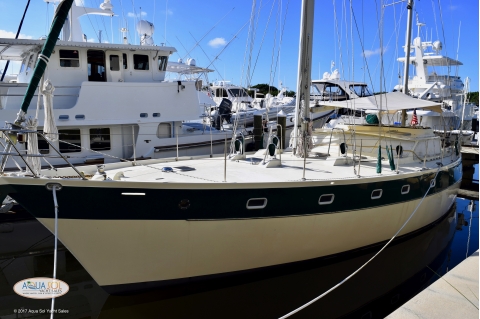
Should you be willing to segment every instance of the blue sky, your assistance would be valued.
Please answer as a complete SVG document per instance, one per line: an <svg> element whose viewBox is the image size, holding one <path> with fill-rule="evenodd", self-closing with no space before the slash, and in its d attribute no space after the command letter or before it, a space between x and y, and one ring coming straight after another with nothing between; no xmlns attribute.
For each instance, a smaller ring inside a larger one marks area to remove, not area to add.
<svg viewBox="0 0 480 319"><path fill-rule="evenodd" d="M172 60L193 57L199 66L208 66L216 71L208 76L210 81L223 79L242 84L270 83L278 88L280 81L291 90L296 90L300 8L301 0L270 0L256 1L254 29L251 24L252 1L205 0L201 1L175 0L112 0L116 16L112 18L93 16L81 18L83 30L90 41L98 41L98 31L102 29L102 41L120 42L120 28L126 26L129 30L129 42L140 41L134 30L135 20L144 19L154 23L155 27L154 42L158 45L165 43L176 48L178 52L173 55ZM338 1L316 0L315 15L312 78L321 78L324 72L330 72L332 61L345 79L367 82L376 91L382 90L390 92L399 81L398 77L404 70L395 58L404 55L403 49L406 26L406 2L384 7L382 5L397 1L354 0L351 5L350 1ZM416 19L425 24L421 29L422 40L439 40L443 42L443 54L463 61L458 73L463 79L468 76L471 80L471 91L478 91L479 85L479 0L416 0L414 8L414 25L412 38L417 36ZM42 0L32 0L21 33L24 38L39 38L47 33L54 8ZM0 21L0 37L14 37L27 0L0 0L0 10L2 14ZM84 0L87 6L99 7L101 0ZM383 48L383 68L384 80L380 80L381 68L381 48ZM254 41L248 34L255 34ZM196 40L201 40L195 48ZM455 68L450 74L455 75Z"/></svg>

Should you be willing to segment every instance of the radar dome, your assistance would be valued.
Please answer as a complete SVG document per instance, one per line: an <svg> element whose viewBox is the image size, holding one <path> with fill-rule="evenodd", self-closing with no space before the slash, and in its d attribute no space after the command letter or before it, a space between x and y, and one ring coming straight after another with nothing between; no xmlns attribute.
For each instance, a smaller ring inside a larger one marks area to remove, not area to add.
<svg viewBox="0 0 480 319"><path fill-rule="evenodd" d="M437 41L434 42L432 46L433 46L433 49L437 52L441 51L443 46L442 47L442 42L437 40Z"/></svg>
<svg viewBox="0 0 480 319"><path fill-rule="evenodd" d="M154 31L154 27L153 23L149 22L145 20L140 20L136 25L136 29L139 34L143 36L146 36L150 37L153 35Z"/></svg>

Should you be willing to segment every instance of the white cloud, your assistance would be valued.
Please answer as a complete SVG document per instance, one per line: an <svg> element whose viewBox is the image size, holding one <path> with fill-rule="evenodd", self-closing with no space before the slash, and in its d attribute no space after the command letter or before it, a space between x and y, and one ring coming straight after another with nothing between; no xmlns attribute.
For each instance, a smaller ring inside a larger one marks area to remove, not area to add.
<svg viewBox="0 0 480 319"><path fill-rule="evenodd" d="M141 17L145 17L147 14L146 12L142 11L141 12L136 14L132 12L128 12L127 15L128 17L132 18L137 17L137 18Z"/></svg>
<svg viewBox="0 0 480 319"><path fill-rule="evenodd" d="M450 8L451 11L455 11L454 10L458 9L458 6L451 5Z"/></svg>
<svg viewBox="0 0 480 319"><path fill-rule="evenodd" d="M173 15L173 11L169 9L167 9L167 11L164 10L162 11L161 12L162 15L165 15L165 12L167 15L171 15L169 16Z"/></svg>
<svg viewBox="0 0 480 319"><path fill-rule="evenodd" d="M226 42L224 38L214 38L208 42L208 46L209 45L214 48L217 48L221 46L225 46L226 44Z"/></svg>
<svg viewBox="0 0 480 319"><path fill-rule="evenodd" d="M96 39L92 38L91 38L86 41L88 42L96 42Z"/></svg>
<svg viewBox="0 0 480 319"><path fill-rule="evenodd" d="M15 38L16 33L4 30L0 30L0 38ZM19 38L24 39L31 39L34 37L23 34L19 34Z"/></svg>
<svg viewBox="0 0 480 319"><path fill-rule="evenodd" d="M379 55L381 53L381 49L379 48L378 48L374 50L366 50L363 52L363 56L367 58L369 58L374 55ZM384 47L383 52L383 53L387 52L387 47Z"/></svg>

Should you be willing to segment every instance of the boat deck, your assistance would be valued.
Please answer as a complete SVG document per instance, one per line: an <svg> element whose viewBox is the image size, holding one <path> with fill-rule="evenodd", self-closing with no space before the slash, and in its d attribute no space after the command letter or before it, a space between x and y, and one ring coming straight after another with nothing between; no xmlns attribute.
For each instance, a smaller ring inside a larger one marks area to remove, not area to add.
<svg viewBox="0 0 480 319"><path fill-rule="evenodd" d="M358 174L358 161L353 161L351 157L340 157L312 156L305 159L296 157L290 152L286 152L275 159L265 157L263 149L253 154L249 155L244 159L235 160L229 159L225 160L224 156L189 158L170 159L139 161L135 167L127 163L106 165L105 170L108 179L119 181L163 183L227 183L243 183L251 186L252 177L265 183L278 183L287 181L298 182L305 180L332 181L365 178L376 178L383 176L397 175L396 171L391 170L387 160L382 160L382 174L376 172L377 158L362 156L360 167L360 174ZM399 166L399 173L403 175L411 173L415 174L423 167L423 163L415 162ZM436 163L440 160L426 162L426 169L434 169L438 167ZM444 165L451 163L450 157L445 157L443 161ZM85 174L95 174L94 170L89 172L79 167ZM63 176L61 170L51 175ZM92 180L100 177L93 175ZM305 163L305 175L302 171ZM352 164L355 163L355 172Z"/></svg>

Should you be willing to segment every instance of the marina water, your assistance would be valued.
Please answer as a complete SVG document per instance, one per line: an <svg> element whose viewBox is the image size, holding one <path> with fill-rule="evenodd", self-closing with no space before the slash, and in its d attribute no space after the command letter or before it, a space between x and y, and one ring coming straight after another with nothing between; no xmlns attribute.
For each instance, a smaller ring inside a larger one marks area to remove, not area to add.
<svg viewBox="0 0 480 319"><path fill-rule="evenodd" d="M375 246L343 256L259 275L253 274L239 278L227 278L205 283L127 296L110 296L100 288L70 252L62 246L58 253L57 277L70 285L70 291L55 301L56 313L54 318L278 318L316 297L340 282L372 257L382 246ZM407 238L399 238L354 277L322 299L291 317L296 318L383 318L465 259L479 248L479 218L478 199L473 201L459 197L449 213L431 227L422 230ZM53 236L39 223L26 214L24 218L1 216L0 223L0 318L49 318L50 300L27 299L16 294L13 290L15 283L26 278L51 276L53 269ZM475 164L471 188L478 190L478 164Z"/></svg>

